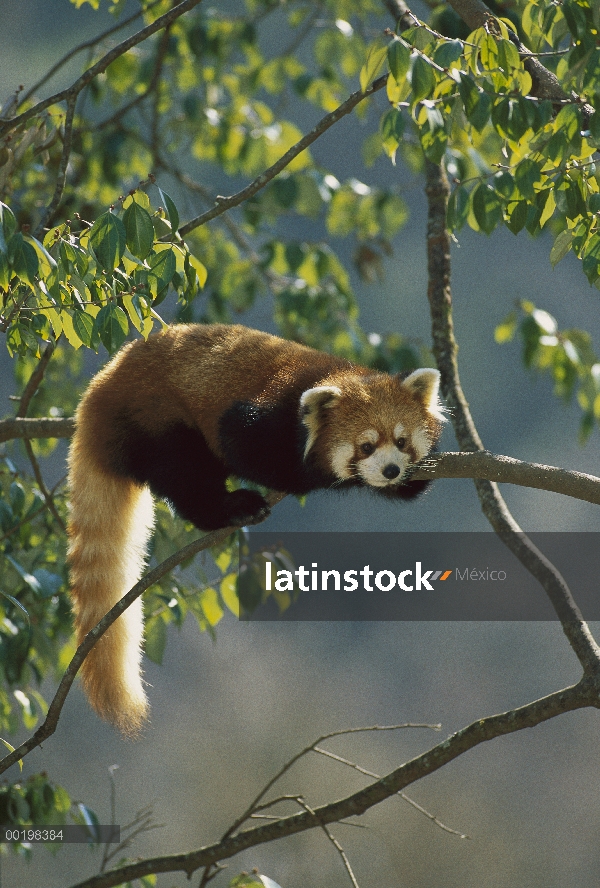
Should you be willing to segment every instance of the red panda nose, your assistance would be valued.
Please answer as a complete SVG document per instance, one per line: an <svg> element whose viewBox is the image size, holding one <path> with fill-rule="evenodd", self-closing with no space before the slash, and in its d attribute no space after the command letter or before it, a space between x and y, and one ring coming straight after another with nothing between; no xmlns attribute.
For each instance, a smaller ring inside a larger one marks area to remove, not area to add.
<svg viewBox="0 0 600 888"><path fill-rule="evenodd" d="M392 480L400 474L400 470L398 466L394 464L388 464L382 471L383 476L388 480Z"/></svg>

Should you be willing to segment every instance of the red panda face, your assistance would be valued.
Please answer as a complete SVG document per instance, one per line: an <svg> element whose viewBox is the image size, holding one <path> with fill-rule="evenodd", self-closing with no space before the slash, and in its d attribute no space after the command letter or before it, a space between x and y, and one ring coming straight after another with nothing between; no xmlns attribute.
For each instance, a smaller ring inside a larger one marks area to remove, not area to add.
<svg viewBox="0 0 600 888"><path fill-rule="evenodd" d="M313 459L340 481L355 480L367 486L378 489L393 488L406 480L410 468L425 457L439 438L444 418L438 400L439 374L437 370L423 369L415 371L404 380L383 374L361 376L353 372L338 373L321 385L304 392L301 399L302 419L308 431L305 458L311 453Z"/></svg>

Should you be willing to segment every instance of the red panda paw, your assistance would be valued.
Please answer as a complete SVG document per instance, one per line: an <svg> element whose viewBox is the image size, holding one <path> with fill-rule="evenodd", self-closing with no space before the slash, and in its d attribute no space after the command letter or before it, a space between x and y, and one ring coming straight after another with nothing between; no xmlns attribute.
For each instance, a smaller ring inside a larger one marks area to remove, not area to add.
<svg viewBox="0 0 600 888"><path fill-rule="evenodd" d="M258 524L267 518L270 513L270 508L266 501L258 492L250 490L240 489L228 494L227 501L228 524L241 527L248 525Z"/></svg>

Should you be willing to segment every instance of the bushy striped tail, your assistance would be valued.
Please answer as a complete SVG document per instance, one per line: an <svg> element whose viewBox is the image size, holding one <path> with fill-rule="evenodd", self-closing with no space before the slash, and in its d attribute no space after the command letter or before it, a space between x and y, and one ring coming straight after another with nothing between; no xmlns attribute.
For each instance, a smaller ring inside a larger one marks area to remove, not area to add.
<svg viewBox="0 0 600 888"><path fill-rule="evenodd" d="M153 526L153 502L149 490L123 478L105 473L90 453L83 436L77 430L70 452L70 484L69 559L77 644L140 578L144 565L146 545ZM142 601L139 597L97 642L85 660L81 672L84 690L92 706L100 716L117 726L124 734L133 735L138 732L147 714L148 705L141 674L141 648L143 637Z"/></svg>

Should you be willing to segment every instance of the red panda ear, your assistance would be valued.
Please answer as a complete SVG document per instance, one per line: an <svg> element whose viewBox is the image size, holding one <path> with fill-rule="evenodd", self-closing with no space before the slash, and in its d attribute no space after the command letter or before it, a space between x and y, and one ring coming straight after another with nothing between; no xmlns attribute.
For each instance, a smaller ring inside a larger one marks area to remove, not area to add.
<svg viewBox="0 0 600 888"><path fill-rule="evenodd" d="M300 404L303 415L311 414L320 407L334 407L341 396L341 391L337 386L329 385L324 386L318 386L304 391L300 399Z"/></svg>
<svg viewBox="0 0 600 888"><path fill-rule="evenodd" d="M438 370L430 368L421 368L414 371L407 377L403 380L402 385L410 391L423 405L428 411L432 413L440 420L444 419L440 412L440 405L438 400L440 380L440 374Z"/></svg>
<svg viewBox="0 0 600 888"><path fill-rule="evenodd" d="M319 409L323 407L330 408L335 406L341 397L342 392L337 386L326 385L313 387L303 392L300 399L300 407L302 422L308 431L304 452L305 459L317 439L319 428Z"/></svg>

